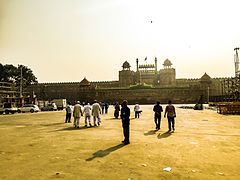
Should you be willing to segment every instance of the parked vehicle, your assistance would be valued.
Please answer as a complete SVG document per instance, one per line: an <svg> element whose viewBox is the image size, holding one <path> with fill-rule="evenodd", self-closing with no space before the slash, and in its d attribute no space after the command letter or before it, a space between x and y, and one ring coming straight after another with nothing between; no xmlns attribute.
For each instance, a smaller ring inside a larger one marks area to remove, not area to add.
<svg viewBox="0 0 240 180"><path fill-rule="evenodd" d="M57 109L57 107L55 103L48 103L47 106L42 107L41 110L42 111L56 111Z"/></svg>
<svg viewBox="0 0 240 180"><path fill-rule="evenodd" d="M33 104L26 104L21 108L19 108L19 111L24 113L25 112L31 112L31 113L35 112L39 112L40 110L38 106Z"/></svg>
<svg viewBox="0 0 240 180"><path fill-rule="evenodd" d="M1 104L0 109L0 114L5 114L3 113L8 114L10 113L13 114L17 112L18 112L18 108L13 105L12 103L3 103L5 104Z"/></svg>
<svg viewBox="0 0 240 180"><path fill-rule="evenodd" d="M66 99L55 99L51 101L53 102L57 105L57 109L60 110L62 110L66 108L67 103Z"/></svg>

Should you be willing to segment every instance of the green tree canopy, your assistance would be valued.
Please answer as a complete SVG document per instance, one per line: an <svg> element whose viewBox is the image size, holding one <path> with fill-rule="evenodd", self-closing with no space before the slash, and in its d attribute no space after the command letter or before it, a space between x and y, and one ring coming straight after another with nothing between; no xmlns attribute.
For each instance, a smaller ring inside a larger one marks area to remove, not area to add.
<svg viewBox="0 0 240 180"><path fill-rule="evenodd" d="M21 73L22 75L22 83L23 87L27 87L28 85L33 84L38 82L37 79L33 73L31 69L26 66L22 65L19 65L16 67L12 65L6 64L7 65L2 65L0 62L0 82L7 82L14 83L17 85L15 86L20 86L21 78ZM22 70L22 74L21 72Z"/></svg>

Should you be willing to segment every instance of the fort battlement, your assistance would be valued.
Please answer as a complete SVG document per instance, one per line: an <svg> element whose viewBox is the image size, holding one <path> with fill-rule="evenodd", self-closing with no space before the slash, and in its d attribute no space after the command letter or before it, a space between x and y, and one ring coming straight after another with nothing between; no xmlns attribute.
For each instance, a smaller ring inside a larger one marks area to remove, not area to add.
<svg viewBox="0 0 240 180"><path fill-rule="evenodd" d="M232 77L216 77L211 79L215 80L223 80L231 78Z"/></svg>
<svg viewBox="0 0 240 180"><path fill-rule="evenodd" d="M130 103L137 101L143 103L154 103L157 99L166 103L169 97L176 103L194 103L201 95L206 102L208 99L208 95L212 96L221 95L223 91L222 85L222 81L230 78L223 78L225 77L217 78L212 78L206 73L202 76L198 78L176 78L176 73L175 69L171 67L172 65L171 61L167 59L164 62L164 69L156 70L158 68L153 64L141 65L137 66L137 72L130 70L130 65L127 61L123 63L123 68L119 73L119 80L111 81L88 81L85 77L82 81L76 82L52 82L33 84L29 89L30 93L34 92L39 99L46 99L65 98L73 102L78 99L83 102L92 101L96 99L103 101L113 102L128 99ZM149 85L149 88L135 86L139 84L145 84Z"/></svg>
<svg viewBox="0 0 240 180"><path fill-rule="evenodd" d="M200 78L182 78L178 79L175 80L179 81L183 81L190 82L194 82L200 80Z"/></svg>
<svg viewBox="0 0 240 180"><path fill-rule="evenodd" d="M98 88L102 88L100 87L105 88L119 87L119 81L98 81L96 82L91 82L91 85L97 87Z"/></svg>
<svg viewBox="0 0 240 180"><path fill-rule="evenodd" d="M81 82L46 82L48 83L43 83L33 84L36 85L65 85L74 84L78 84Z"/></svg>
<svg viewBox="0 0 240 180"><path fill-rule="evenodd" d="M120 81L93 81L90 83L97 84L109 84L118 82Z"/></svg>

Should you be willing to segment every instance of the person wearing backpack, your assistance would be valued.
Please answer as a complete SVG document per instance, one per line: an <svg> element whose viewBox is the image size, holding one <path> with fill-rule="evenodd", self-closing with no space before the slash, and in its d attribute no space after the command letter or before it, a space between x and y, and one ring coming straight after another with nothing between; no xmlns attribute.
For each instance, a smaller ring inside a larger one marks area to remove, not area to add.
<svg viewBox="0 0 240 180"><path fill-rule="evenodd" d="M66 108L66 118L65 123L71 123L71 119L72 109L69 101L68 104Z"/></svg>
<svg viewBox="0 0 240 180"><path fill-rule="evenodd" d="M174 132L175 128L175 120L174 118L176 117L176 113L175 108L172 104L171 99L170 101L169 99L168 104L165 109L165 111L164 116L165 118L167 113L168 123L169 132L170 132L172 128Z"/></svg>

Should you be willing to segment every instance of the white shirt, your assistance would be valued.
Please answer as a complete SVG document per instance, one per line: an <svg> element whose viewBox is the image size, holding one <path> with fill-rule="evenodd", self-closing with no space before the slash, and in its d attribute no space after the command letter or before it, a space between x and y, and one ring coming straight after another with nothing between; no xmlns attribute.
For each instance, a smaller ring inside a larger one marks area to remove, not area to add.
<svg viewBox="0 0 240 180"><path fill-rule="evenodd" d="M140 108L139 104L136 104L134 108L135 113L137 111L141 111Z"/></svg>
<svg viewBox="0 0 240 180"><path fill-rule="evenodd" d="M84 106L83 112L84 112L86 116L90 116L91 114L91 109L92 109L90 105L91 104L88 104Z"/></svg>

